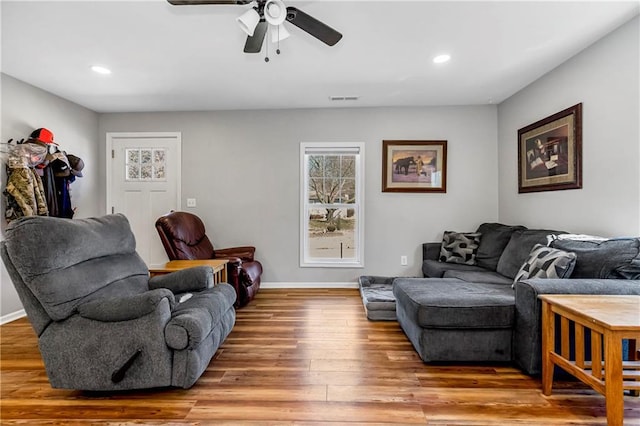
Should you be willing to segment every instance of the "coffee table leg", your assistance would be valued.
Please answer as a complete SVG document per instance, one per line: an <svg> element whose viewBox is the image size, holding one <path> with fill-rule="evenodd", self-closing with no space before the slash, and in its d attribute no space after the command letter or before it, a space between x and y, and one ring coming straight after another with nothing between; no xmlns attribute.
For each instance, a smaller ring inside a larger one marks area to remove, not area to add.
<svg viewBox="0 0 640 426"><path fill-rule="evenodd" d="M605 344L605 397L607 420L608 426L622 426L624 414L622 354L622 339L617 337L614 333L606 332L604 336Z"/></svg>
<svg viewBox="0 0 640 426"><path fill-rule="evenodd" d="M552 312L550 304L543 300L542 309L542 387L544 395L551 395L553 377L554 367L550 357L550 352L554 350L555 334L555 314Z"/></svg>

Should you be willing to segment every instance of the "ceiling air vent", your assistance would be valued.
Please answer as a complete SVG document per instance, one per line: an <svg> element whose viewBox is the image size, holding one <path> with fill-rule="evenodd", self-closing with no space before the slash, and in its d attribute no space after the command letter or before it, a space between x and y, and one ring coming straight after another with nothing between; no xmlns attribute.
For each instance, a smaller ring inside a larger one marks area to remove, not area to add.
<svg viewBox="0 0 640 426"><path fill-rule="evenodd" d="M332 101L357 101L359 98L359 96L331 96L328 98Z"/></svg>

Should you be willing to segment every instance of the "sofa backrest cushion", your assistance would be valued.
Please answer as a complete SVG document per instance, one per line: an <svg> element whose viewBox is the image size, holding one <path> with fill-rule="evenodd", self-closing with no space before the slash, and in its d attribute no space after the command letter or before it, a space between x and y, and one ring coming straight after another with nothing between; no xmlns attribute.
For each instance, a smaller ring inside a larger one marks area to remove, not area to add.
<svg viewBox="0 0 640 426"><path fill-rule="evenodd" d="M500 258L513 233L517 230L527 229L523 226L511 226L498 223L482 223L476 231L482 235L476 257L476 265L483 267L492 271L496 270Z"/></svg>
<svg viewBox="0 0 640 426"><path fill-rule="evenodd" d="M583 241L566 239L562 240L558 239L551 242L552 247L575 253L577 257L576 263L571 278L600 278L623 279L640 279L640 238L618 238L601 241Z"/></svg>
<svg viewBox="0 0 640 426"><path fill-rule="evenodd" d="M120 286L130 280L133 287L140 288L141 278L148 276L148 270L145 264L135 251L135 240L127 219L122 215L109 215L100 218L80 219L71 220L52 217L27 217L12 222L6 230L6 249L12 263L26 285L53 320L61 320L70 316L86 297L102 290L111 284L118 282Z"/></svg>
<svg viewBox="0 0 640 426"><path fill-rule="evenodd" d="M505 276L513 279L529 256L532 249L535 244L547 245L547 235L565 233L552 230L528 229L521 229L513 232L499 260L496 271Z"/></svg>

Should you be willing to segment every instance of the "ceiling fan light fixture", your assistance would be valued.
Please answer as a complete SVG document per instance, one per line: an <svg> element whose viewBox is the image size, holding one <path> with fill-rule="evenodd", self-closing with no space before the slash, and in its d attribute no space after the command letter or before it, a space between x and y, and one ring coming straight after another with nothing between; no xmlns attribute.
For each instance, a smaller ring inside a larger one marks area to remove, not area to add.
<svg viewBox="0 0 640 426"><path fill-rule="evenodd" d="M277 26L283 23L286 18L287 13L287 9L282 0L268 0L265 5L264 10L264 16L266 20L269 24Z"/></svg>
<svg viewBox="0 0 640 426"><path fill-rule="evenodd" d="M249 36L253 36L255 29L258 24L260 20L260 16L257 11L253 7L244 13L236 19L241 29Z"/></svg>
<svg viewBox="0 0 640 426"><path fill-rule="evenodd" d="M271 32L271 39L273 43L275 43L283 40L289 37L291 35L290 34L287 30L283 24L281 24L277 26L271 26L270 30Z"/></svg>

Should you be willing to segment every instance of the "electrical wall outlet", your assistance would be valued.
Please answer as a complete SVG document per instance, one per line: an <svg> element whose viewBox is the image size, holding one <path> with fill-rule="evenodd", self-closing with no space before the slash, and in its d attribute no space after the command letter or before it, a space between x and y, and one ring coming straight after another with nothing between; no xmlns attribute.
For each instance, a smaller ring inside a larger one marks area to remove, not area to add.
<svg viewBox="0 0 640 426"><path fill-rule="evenodd" d="M403 256L405 255L401 256L401 261L400 259L401 266L406 266L408 265L408 261L407 256Z"/></svg>
<svg viewBox="0 0 640 426"><path fill-rule="evenodd" d="M187 201L187 207L196 207L196 199L194 198L187 198L186 203Z"/></svg>

